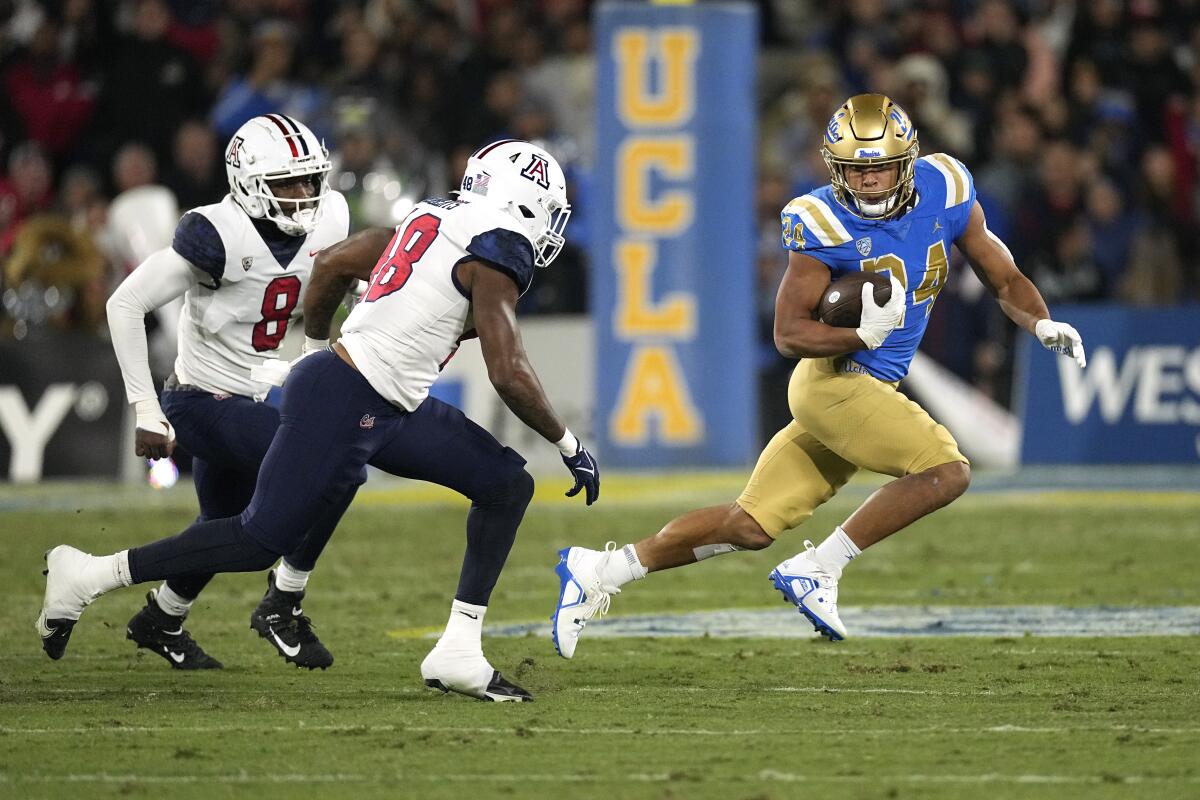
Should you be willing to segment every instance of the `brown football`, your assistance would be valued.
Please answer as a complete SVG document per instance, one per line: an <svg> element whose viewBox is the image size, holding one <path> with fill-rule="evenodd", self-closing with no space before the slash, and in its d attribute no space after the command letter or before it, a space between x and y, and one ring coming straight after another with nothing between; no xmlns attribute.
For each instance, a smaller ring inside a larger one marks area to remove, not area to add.
<svg viewBox="0 0 1200 800"><path fill-rule="evenodd" d="M864 283L871 283L874 287L874 300L877 305L882 305L890 299L891 288L888 276L883 273L861 271L848 274L830 283L823 295L817 309L817 319L826 324L836 327L856 328L860 325L862 306L862 287Z"/></svg>

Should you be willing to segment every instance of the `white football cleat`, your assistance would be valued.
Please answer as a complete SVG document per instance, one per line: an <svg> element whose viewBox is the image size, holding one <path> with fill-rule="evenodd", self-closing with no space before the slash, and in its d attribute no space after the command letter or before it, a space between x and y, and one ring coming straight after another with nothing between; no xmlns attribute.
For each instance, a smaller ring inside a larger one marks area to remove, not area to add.
<svg viewBox="0 0 1200 800"><path fill-rule="evenodd" d="M46 584L43 606L35 626L42 640L43 649L52 660L60 659L65 652L73 627L86 606L99 596L100 592L85 588L83 584L84 567L93 556L66 545L60 545L46 552Z"/></svg>
<svg viewBox="0 0 1200 800"><path fill-rule="evenodd" d="M444 646L440 640L421 663L421 674L426 686L447 693L451 691L486 701L499 702L532 702L534 698L528 691L506 679L500 672L491 666L478 646L470 647Z"/></svg>
<svg viewBox="0 0 1200 800"><path fill-rule="evenodd" d="M847 632L839 617L837 609L838 579L817 561L812 541L804 540L805 551L781 563L770 573L769 578L777 589L812 623L817 632L833 641L840 641L846 637Z"/></svg>
<svg viewBox="0 0 1200 800"><path fill-rule="evenodd" d="M612 595L620 592L619 587L602 584L599 577L600 570L615 553L616 544L610 541L603 552L577 547L566 548L559 551L560 560L555 569L560 581L560 594L557 606L551 618L553 643L559 655L567 659L572 658L580 635L587 622L595 616L603 616L609 609Z"/></svg>

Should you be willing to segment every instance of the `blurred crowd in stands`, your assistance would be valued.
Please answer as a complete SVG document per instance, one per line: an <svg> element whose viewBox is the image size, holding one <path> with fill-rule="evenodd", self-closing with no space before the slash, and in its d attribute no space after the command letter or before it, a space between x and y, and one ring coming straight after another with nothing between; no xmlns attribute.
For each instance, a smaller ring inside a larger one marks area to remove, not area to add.
<svg viewBox="0 0 1200 800"><path fill-rule="evenodd" d="M330 183L349 198L355 227L394 224L417 199L453 189L470 152L488 140L509 136L543 141L567 168L576 210L567 233L571 248L523 301L527 312L585 312L595 64L589 0L0 0L0 295L0 336L23 336L43 324L104 331L103 303L111 289L163 234L145 224L145 207L182 209L219 200L226 190L222 152L229 135L246 119L272 109L306 121L330 146L335 165ZM786 369L769 348L774 292L786 260L779 244L778 211L792 197L828 181L817 147L828 119L844 96L861 91L889 92L916 120L923 153L949 152L969 166L991 225L1052 304L1106 300L1167 305L1200 299L1200 242L1196 242L1200 127L1200 0L758 0L761 21L759 163L758 254L764 373ZM924 346L945 364L1007 404L1014 335L969 269L958 263Z"/></svg>

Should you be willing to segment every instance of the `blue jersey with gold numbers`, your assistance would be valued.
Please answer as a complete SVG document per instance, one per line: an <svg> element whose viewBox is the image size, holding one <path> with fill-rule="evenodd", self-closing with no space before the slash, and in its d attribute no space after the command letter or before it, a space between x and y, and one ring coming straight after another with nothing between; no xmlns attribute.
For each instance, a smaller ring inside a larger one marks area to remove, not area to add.
<svg viewBox="0 0 1200 800"><path fill-rule="evenodd" d="M949 251L954 241L964 232L976 195L970 172L957 160L945 154L934 154L917 159L915 171L915 204L902 216L884 220L867 220L854 215L837 201L829 184L790 202L781 213L784 247L813 257L830 267L833 281L853 271L870 270L892 274L906 289L906 305L902 321L878 349L857 351L850 356L870 374L886 382L903 379L925 331L932 306L947 280Z"/></svg>

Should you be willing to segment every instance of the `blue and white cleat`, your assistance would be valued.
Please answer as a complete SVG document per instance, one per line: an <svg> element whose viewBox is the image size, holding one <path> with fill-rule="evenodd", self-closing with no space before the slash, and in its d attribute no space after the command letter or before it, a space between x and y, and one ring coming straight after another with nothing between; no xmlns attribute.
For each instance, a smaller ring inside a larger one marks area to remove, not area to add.
<svg viewBox="0 0 1200 800"><path fill-rule="evenodd" d="M598 573L615 551L616 545L610 541L603 552L577 547L566 548L559 551L560 559L555 569L560 581L560 593L557 606L551 618L552 626L552 637L556 650L561 657L568 659L573 657L580 634L588 621L597 615L602 616L608 612L612 595L620 592L619 587L602 584Z"/></svg>
<svg viewBox="0 0 1200 800"><path fill-rule="evenodd" d="M811 622L817 632L835 642L845 639L847 632L837 612L838 579L816 560L814 547L810 541L804 540L805 551L781 563L770 573L769 578L786 600L796 606L801 614Z"/></svg>

